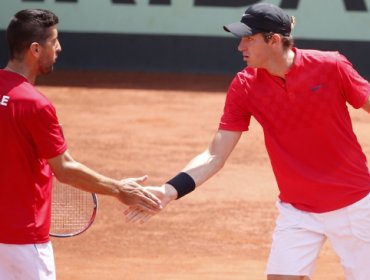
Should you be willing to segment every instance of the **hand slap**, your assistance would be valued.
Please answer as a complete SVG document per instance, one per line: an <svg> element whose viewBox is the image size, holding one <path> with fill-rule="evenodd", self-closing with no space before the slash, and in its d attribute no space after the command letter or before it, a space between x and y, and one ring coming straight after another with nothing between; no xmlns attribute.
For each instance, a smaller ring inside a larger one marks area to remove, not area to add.
<svg viewBox="0 0 370 280"><path fill-rule="evenodd" d="M129 206L136 207L144 211L153 212L157 212L162 209L161 200L159 199L153 194L146 190L139 184L147 179L147 176L143 176L138 178L130 178L121 180L120 182L118 198L121 202Z"/></svg>
<svg viewBox="0 0 370 280"><path fill-rule="evenodd" d="M177 193L175 189L171 186L167 184L160 186L151 186L143 187L145 190L159 198L161 203L162 208L164 208L173 200L177 198ZM143 223L147 222L150 218L159 212L151 211L143 211L143 208L136 206L132 206L127 209L124 212L127 221L133 223L138 222Z"/></svg>

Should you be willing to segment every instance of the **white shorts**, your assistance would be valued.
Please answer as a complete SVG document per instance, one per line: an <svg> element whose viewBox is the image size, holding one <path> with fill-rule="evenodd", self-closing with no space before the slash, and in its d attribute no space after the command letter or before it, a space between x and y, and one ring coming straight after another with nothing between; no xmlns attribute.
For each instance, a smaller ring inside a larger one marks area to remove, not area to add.
<svg viewBox="0 0 370 280"><path fill-rule="evenodd" d="M321 248L327 238L329 239L333 248L339 257L347 280L370 280L370 274L370 194L357 202L349 206L330 212L317 214L298 210L288 203L277 202L277 206L279 210L279 215L276 222L276 227L273 234L273 240L267 268L267 275L279 275L312 276L315 266L315 262L319 254Z"/></svg>
<svg viewBox="0 0 370 280"><path fill-rule="evenodd" d="M51 242L47 243L39 244L26 244L22 245L14 244L6 244L0 243L0 279L13 280L56 280L54 257Z"/></svg>

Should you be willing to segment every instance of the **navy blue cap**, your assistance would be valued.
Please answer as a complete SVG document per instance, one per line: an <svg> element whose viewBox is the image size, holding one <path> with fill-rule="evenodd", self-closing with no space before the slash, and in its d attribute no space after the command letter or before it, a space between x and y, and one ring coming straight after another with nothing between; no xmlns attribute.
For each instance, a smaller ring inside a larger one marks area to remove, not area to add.
<svg viewBox="0 0 370 280"><path fill-rule="evenodd" d="M291 20L290 16L285 13L281 8L272 4L266 3L259 3L254 5L249 6L243 15L240 21L223 26L224 30L231 33L237 37L242 38L240 37L250 36L259 33L272 32L281 34L285 36L289 36L291 32Z"/></svg>

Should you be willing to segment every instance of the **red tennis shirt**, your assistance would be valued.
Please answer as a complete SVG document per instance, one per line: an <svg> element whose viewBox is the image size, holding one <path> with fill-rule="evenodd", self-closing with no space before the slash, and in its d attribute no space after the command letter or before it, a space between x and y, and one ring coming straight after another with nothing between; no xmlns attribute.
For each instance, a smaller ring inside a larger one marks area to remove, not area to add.
<svg viewBox="0 0 370 280"><path fill-rule="evenodd" d="M320 213L342 208L355 202L366 196L370 191L370 174L366 158L353 131L347 103L356 108L362 107L369 98L370 86L353 68L350 62L342 55L337 52L327 52L312 50L302 50L294 48L295 56L294 63L284 79L269 74L266 70L247 67L236 75L229 88L226 99L224 111L219 127L224 130L247 131L252 116L260 123L264 130L265 143L280 192L279 197L281 201L290 203L297 208L306 211Z"/></svg>
<svg viewBox="0 0 370 280"><path fill-rule="evenodd" d="M39 92L23 77L15 73L0 70L0 184L0 243L21 244L43 243L49 240L51 200L51 171L46 159L52 158L64 152L67 148L56 114L55 109L45 96Z"/></svg>

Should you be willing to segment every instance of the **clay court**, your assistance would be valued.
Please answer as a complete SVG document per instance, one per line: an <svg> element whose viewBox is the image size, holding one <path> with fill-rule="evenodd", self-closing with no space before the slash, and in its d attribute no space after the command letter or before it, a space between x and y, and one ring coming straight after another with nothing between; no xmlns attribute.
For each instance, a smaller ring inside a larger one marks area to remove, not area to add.
<svg viewBox="0 0 370 280"><path fill-rule="evenodd" d="M190 195L169 205L161 214L154 217L144 225L126 223L123 213L125 207L110 197L99 196L99 211L95 222L87 232L74 238L52 239L54 245L58 280L234 280L256 280L265 279L264 271L270 246L276 211L274 204L277 196L277 189L265 148L261 128L253 120L250 132L245 133L224 168L214 177ZM137 177L148 174L146 185L158 185L175 175L191 158L206 149L218 125L226 92L231 76L202 76L149 74L73 73L56 72L44 80L40 80L38 88L55 103L71 153L74 158L107 175L117 178ZM329 244L325 244L318 262L314 280L344 280L341 267ZM363 110L351 110L355 130L368 158L370 153L369 117Z"/></svg>

